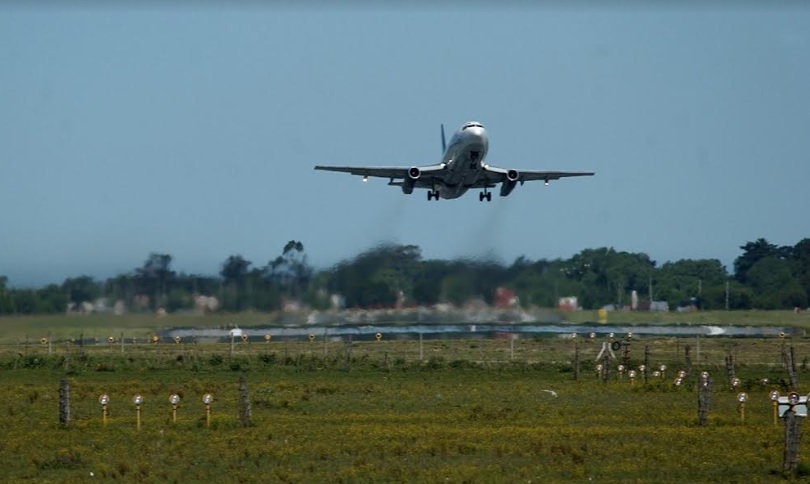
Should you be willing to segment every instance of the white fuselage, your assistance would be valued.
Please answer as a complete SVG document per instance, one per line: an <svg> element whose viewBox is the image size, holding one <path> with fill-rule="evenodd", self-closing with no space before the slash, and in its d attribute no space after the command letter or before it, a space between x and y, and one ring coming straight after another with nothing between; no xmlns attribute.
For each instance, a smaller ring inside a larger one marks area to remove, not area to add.
<svg viewBox="0 0 810 484"><path fill-rule="evenodd" d="M488 150L488 138L484 127L479 123L472 122L466 124L452 136L442 159L442 163L446 165L447 172L441 181L433 188L445 199L453 199L461 196L477 181L481 173Z"/></svg>

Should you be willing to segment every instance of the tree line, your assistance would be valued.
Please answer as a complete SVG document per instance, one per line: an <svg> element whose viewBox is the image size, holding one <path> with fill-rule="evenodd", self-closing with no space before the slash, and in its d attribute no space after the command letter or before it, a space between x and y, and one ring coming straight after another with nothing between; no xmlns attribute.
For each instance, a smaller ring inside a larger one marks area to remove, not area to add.
<svg viewBox="0 0 810 484"><path fill-rule="evenodd" d="M686 259L657 265L647 254L618 251L613 248L586 249L568 259L536 260L520 257L508 265L496 261L464 259L444 260L423 259L418 245L382 245L366 251L326 269L316 270L309 264L302 241L290 240L278 256L259 266L239 255L232 255L222 262L218 275L187 274L173 270L171 254L151 253L140 268L101 281L85 274L35 289L10 288L6 276L0 276L0 315L63 313L68 307L80 312L90 302L94 311L114 310L113 304L130 312L189 311L204 305L208 311L275 311L289 305L323 310L337 305L352 308L376 308L400 306L429 306L439 303L460 305L475 299L493 304L498 288L507 288L522 306L556 307L560 297L575 296L583 309L596 309L610 304L620 307L630 305L633 290L640 302L666 301L671 309L683 304L702 309L778 309L807 308L810 291L810 237L792 246L777 246L763 238L743 244L731 273L716 259Z"/></svg>

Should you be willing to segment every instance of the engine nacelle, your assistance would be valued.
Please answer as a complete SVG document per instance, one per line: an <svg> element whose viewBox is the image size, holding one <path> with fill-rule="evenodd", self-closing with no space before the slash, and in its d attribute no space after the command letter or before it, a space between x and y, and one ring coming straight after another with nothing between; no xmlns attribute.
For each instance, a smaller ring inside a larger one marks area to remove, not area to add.
<svg viewBox="0 0 810 484"><path fill-rule="evenodd" d="M420 177L421 173L420 169L417 167L411 167L408 171L408 176L409 176L411 180L416 180Z"/></svg>
<svg viewBox="0 0 810 484"><path fill-rule="evenodd" d="M401 187L404 194L410 194L413 192L416 180L413 178L408 178L403 180Z"/></svg>
<svg viewBox="0 0 810 484"><path fill-rule="evenodd" d="M500 192L500 196L504 197L510 194L514 189L517 185L517 180L507 180L502 183Z"/></svg>
<svg viewBox="0 0 810 484"><path fill-rule="evenodd" d="M518 171L514 169L508 169L506 175L506 180L502 184L500 192L500 196L504 197L510 194L514 189L517 185L520 175Z"/></svg>

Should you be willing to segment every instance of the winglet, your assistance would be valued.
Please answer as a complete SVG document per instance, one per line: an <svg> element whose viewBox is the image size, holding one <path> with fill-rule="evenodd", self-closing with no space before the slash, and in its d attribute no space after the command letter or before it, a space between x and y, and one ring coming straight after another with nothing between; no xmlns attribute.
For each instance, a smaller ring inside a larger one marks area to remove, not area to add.
<svg viewBox="0 0 810 484"><path fill-rule="evenodd" d="M441 131L442 151L442 155L444 155L446 151L446 144L445 135L444 126L445 125L441 124Z"/></svg>

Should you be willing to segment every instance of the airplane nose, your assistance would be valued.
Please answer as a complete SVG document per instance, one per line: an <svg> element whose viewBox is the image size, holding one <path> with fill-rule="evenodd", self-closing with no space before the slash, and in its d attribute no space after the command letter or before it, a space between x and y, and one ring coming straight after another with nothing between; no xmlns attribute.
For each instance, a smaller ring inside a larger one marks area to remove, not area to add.
<svg viewBox="0 0 810 484"><path fill-rule="evenodd" d="M473 136L479 138L486 143L487 139L487 135L485 129L482 127L472 127L465 130L470 134L468 135Z"/></svg>

